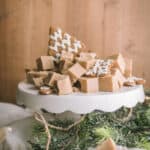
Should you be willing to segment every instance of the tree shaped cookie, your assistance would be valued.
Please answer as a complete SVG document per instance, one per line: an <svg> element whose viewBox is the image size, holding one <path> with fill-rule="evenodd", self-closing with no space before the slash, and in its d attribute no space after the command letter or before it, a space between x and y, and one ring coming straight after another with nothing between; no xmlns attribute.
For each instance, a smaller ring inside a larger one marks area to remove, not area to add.
<svg viewBox="0 0 150 150"><path fill-rule="evenodd" d="M71 52L77 54L83 49L85 48L85 46L82 42L78 40L74 37L67 33L62 31L60 28L52 28L51 26L50 30L49 39L48 54L54 56L59 56L63 50L64 51Z"/></svg>

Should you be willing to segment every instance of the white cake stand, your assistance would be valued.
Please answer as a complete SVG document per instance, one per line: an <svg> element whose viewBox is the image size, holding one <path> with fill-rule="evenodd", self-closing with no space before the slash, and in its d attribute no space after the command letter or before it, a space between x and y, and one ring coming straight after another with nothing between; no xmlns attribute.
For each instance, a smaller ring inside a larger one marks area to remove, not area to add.
<svg viewBox="0 0 150 150"><path fill-rule="evenodd" d="M143 87L142 85L131 87L124 87L117 92L101 92L89 94L83 93L73 93L69 95L60 95L62 96L54 95L40 95L38 94L38 90L34 88L34 85L30 84L25 81L23 81L19 83L17 93L17 103L20 105L24 105L29 108L36 111L40 110L42 108L46 109L48 112L55 113L61 113L66 111L70 111L77 114L85 114L89 113L94 110L100 110L106 112L112 112L117 110L123 106L130 108L134 107L136 104L140 102L140 103L144 102L144 98L145 98Z"/></svg>

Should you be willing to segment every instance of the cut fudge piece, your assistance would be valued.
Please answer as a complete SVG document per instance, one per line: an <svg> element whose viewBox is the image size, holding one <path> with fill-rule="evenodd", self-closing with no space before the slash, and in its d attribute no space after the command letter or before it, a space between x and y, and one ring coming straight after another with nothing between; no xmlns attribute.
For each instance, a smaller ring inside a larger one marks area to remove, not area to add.
<svg viewBox="0 0 150 150"><path fill-rule="evenodd" d="M80 63L85 69L90 69L93 65L94 67L94 65L96 61L95 59L86 57L80 57L76 58L76 61Z"/></svg>
<svg viewBox="0 0 150 150"><path fill-rule="evenodd" d="M133 64L132 59L126 58L125 59L125 65L126 63L125 72L124 74L126 78L127 76L127 78L132 76L132 72Z"/></svg>
<svg viewBox="0 0 150 150"><path fill-rule="evenodd" d="M94 58L96 58L96 53L92 52L82 52L78 55L82 58L96 59Z"/></svg>
<svg viewBox="0 0 150 150"><path fill-rule="evenodd" d="M70 52L64 51L62 51L60 56L60 60L68 60L73 61L74 59L74 54Z"/></svg>
<svg viewBox="0 0 150 150"><path fill-rule="evenodd" d="M101 143L101 145L100 145L95 149L98 150L117 150L117 148L115 142L110 138Z"/></svg>
<svg viewBox="0 0 150 150"><path fill-rule="evenodd" d="M52 73L49 73L47 78L44 79L44 83L48 86L54 86L54 85L57 80L62 78L64 76L60 74L55 72L50 72Z"/></svg>
<svg viewBox="0 0 150 150"><path fill-rule="evenodd" d="M26 75L27 77L27 81L30 83L34 83L33 78L35 78L42 77L43 79L47 77L49 73L48 71L29 71L29 73L28 71Z"/></svg>
<svg viewBox="0 0 150 150"><path fill-rule="evenodd" d="M132 80L128 81L130 80L124 82L124 86L135 86L136 85L135 81Z"/></svg>
<svg viewBox="0 0 150 150"><path fill-rule="evenodd" d="M144 85L146 81L147 80L145 80L142 78L136 78L135 82L136 82L137 85Z"/></svg>
<svg viewBox="0 0 150 150"><path fill-rule="evenodd" d="M66 74L68 72L68 68L70 68L73 64L73 62L69 60L65 59L67 60L61 60L59 64L59 70L58 68L59 72L60 72L64 74Z"/></svg>
<svg viewBox="0 0 150 150"><path fill-rule="evenodd" d="M50 70L54 69L55 65L54 67L54 57L52 56L42 56L36 60L38 70Z"/></svg>
<svg viewBox="0 0 150 150"><path fill-rule="evenodd" d="M109 92L113 92L118 90L119 88L118 80L116 80L116 76L111 75L107 75L103 77L99 77L99 89L100 91Z"/></svg>
<svg viewBox="0 0 150 150"><path fill-rule="evenodd" d="M134 77L135 76L127 78L125 82L124 83L125 86L135 86L137 83L137 85L141 85L145 84L146 81L142 78Z"/></svg>
<svg viewBox="0 0 150 150"><path fill-rule="evenodd" d="M65 76L62 77L64 78L59 79L56 81L56 85L58 90L58 94L60 95L64 95L72 93L73 90L72 89L71 81L69 76L67 75Z"/></svg>
<svg viewBox="0 0 150 150"><path fill-rule="evenodd" d="M35 86L35 87L39 88L44 85L43 78L41 77L36 77L38 78L33 78L33 82Z"/></svg>
<svg viewBox="0 0 150 150"><path fill-rule="evenodd" d="M70 76L72 80L72 81L76 81L78 79L84 74L86 73L86 69L82 67L79 63L75 63L73 66L68 69L68 73Z"/></svg>
<svg viewBox="0 0 150 150"><path fill-rule="evenodd" d="M109 57L109 58L114 60L113 65L113 67L118 68L120 69L121 73L125 74L123 73L125 73L125 68L126 66L125 61L122 55L123 54L118 53L120 54L113 55Z"/></svg>
<svg viewBox="0 0 150 150"><path fill-rule="evenodd" d="M116 68L112 68L111 70L111 74L115 77L118 82L120 88L125 84L123 83L127 80L126 79L124 76L120 71L120 70Z"/></svg>
<svg viewBox="0 0 150 150"><path fill-rule="evenodd" d="M84 92L89 93L94 92L98 92L99 90L99 83L98 78L94 77L96 78L92 77L94 78L90 77L82 77L79 79L81 86L81 91Z"/></svg>

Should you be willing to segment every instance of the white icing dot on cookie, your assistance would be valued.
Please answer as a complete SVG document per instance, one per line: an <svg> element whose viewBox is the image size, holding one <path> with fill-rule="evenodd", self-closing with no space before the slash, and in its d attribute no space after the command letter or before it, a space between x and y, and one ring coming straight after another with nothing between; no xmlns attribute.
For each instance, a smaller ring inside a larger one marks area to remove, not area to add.
<svg viewBox="0 0 150 150"><path fill-rule="evenodd" d="M74 48L70 47L69 47L68 51L71 52L76 52L77 54L78 50L79 49L83 46L81 46L81 42L76 40L73 44Z"/></svg>
<svg viewBox="0 0 150 150"><path fill-rule="evenodd" d="M62 46L61 45L59 42L55 42L54 45L55 46L49 45L48 48L53 50L57 52L58 51L58 47Z"/></svg>
<svg viewBox="0 0 150 150"><path fill-rule="evenodd" d="M50 35L50 39L57 41L58 39L62 39L62 33L61 29L58 28L56 31L55 33L54 31L54 35Z"/></svg>

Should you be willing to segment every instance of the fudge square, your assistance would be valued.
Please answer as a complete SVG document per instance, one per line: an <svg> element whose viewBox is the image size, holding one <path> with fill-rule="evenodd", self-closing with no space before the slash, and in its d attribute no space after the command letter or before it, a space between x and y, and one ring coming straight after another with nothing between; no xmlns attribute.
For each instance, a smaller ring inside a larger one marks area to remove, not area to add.
<svg viewBox="0 0 150 150"><path fill-rule="evenodd" d="M118 90L119 88L118 80L117 80L116 76L111 75L107 75L103 77L99 77L99 89L100 91L109 92L113 92Z"/></svg>
<svg viewBox="0 0 150 150"><path fill-rule="evenodd" d="M56 82L56 85L58 90L58 94L60 95L64 95L69 94L73 92L72 87L71 81L69 76L67 75L65 76L63 76L60 80L59 78Z"/></svg>
<svg viewBox="0 0 150 150"><path fill-rule="evenodd" d="M125 69L125 65L126 67L125 61L121 53L115 55L113 55L108 58L115 60L114 61L113 67L118 68L120 69L121 73L123 73L124 75Z"/></svg>
<svg viewBox="0 0 150 150"><path fill-rule="evenodd" d="M84 68L89 69L95 64L96 60L92 58L84 57L78 57L80 58L76 58L77 62L79 62Z"/></svg>
<svg viewBox="0 0 150 150"><path fill-rule="evenodd" d="M126 78L127 76L127 78L132 76L133 64L133 63L132 59L126 58L125 59L126 66L125 69L125 73L124 74Z"/></svg>
<svg viewBox="0 0 150 150"><path fill-rule="evenodd" d="M62 51L60 55L60 60L68 60L73 61L74 59L74 54L72 52Z"/></svg>
<svg viewBox="0 0 150 150"><path fill-rule="evenodd" d="M82 77L79 79L81 86L81 91L84 92L88 93L97 92L99 91L99 82L97 77Z"/></svg>
<svg viewBox="0 0 150 150"><path fill-rule="evenodd" d="M35 78L42 77L43 79L47 77L49 73L48 71L36 71L32 70L28 72L27 71L26 77L27 75L27 81L30 83L34 83L33 78Z"/></svg>
<svg viewBox="0 0 150 150"><path fill-rule="evenodd" d="M48 86L54 86L55 82L59 79L60 79L65 75L62 75L58 73L54 72L50 72L48 75L48 76L44 81L44 83Z"/></svg>
<svg viewBox="0 0 150 150"><path fill-rule="evenodd" d="M61 73L66 74L68 72L68 68L70 68L73 64L73 62L69 60L65 59L67 60L61 60L59 64L59 70Z"/></svg>
<svg viewBox="0 0 150 150"><path fill-rule="evenodd" d="M120 71L120 70L116 68L112 68L111 70L111 74L115 77L118 82L120 88L125 84L123 83L127 80L126 79L124 76Z"/></svg>
<svg viewBox="0 0 150 150"><path fill-rule="evenodd" d="M54 57L52 56L42 56L36 60L38 70L50 70L54 69Z"/></svg>
<svg viewBox="0 0 150 150"><path fill-rule="evenodd" d="M79 63L75 63L73 66L68 69L68 73L70 76L72 80L76 80L80 78L82 75L86 73L86 69L82 67Z"/></svg>
<svg viewBox="0 0 150 150"><path fill-rule="evenodd" d="M39 88L44 85L43 78L41 77L36 77L38 78L33 78L33 80L35 87Z"/></svg>

